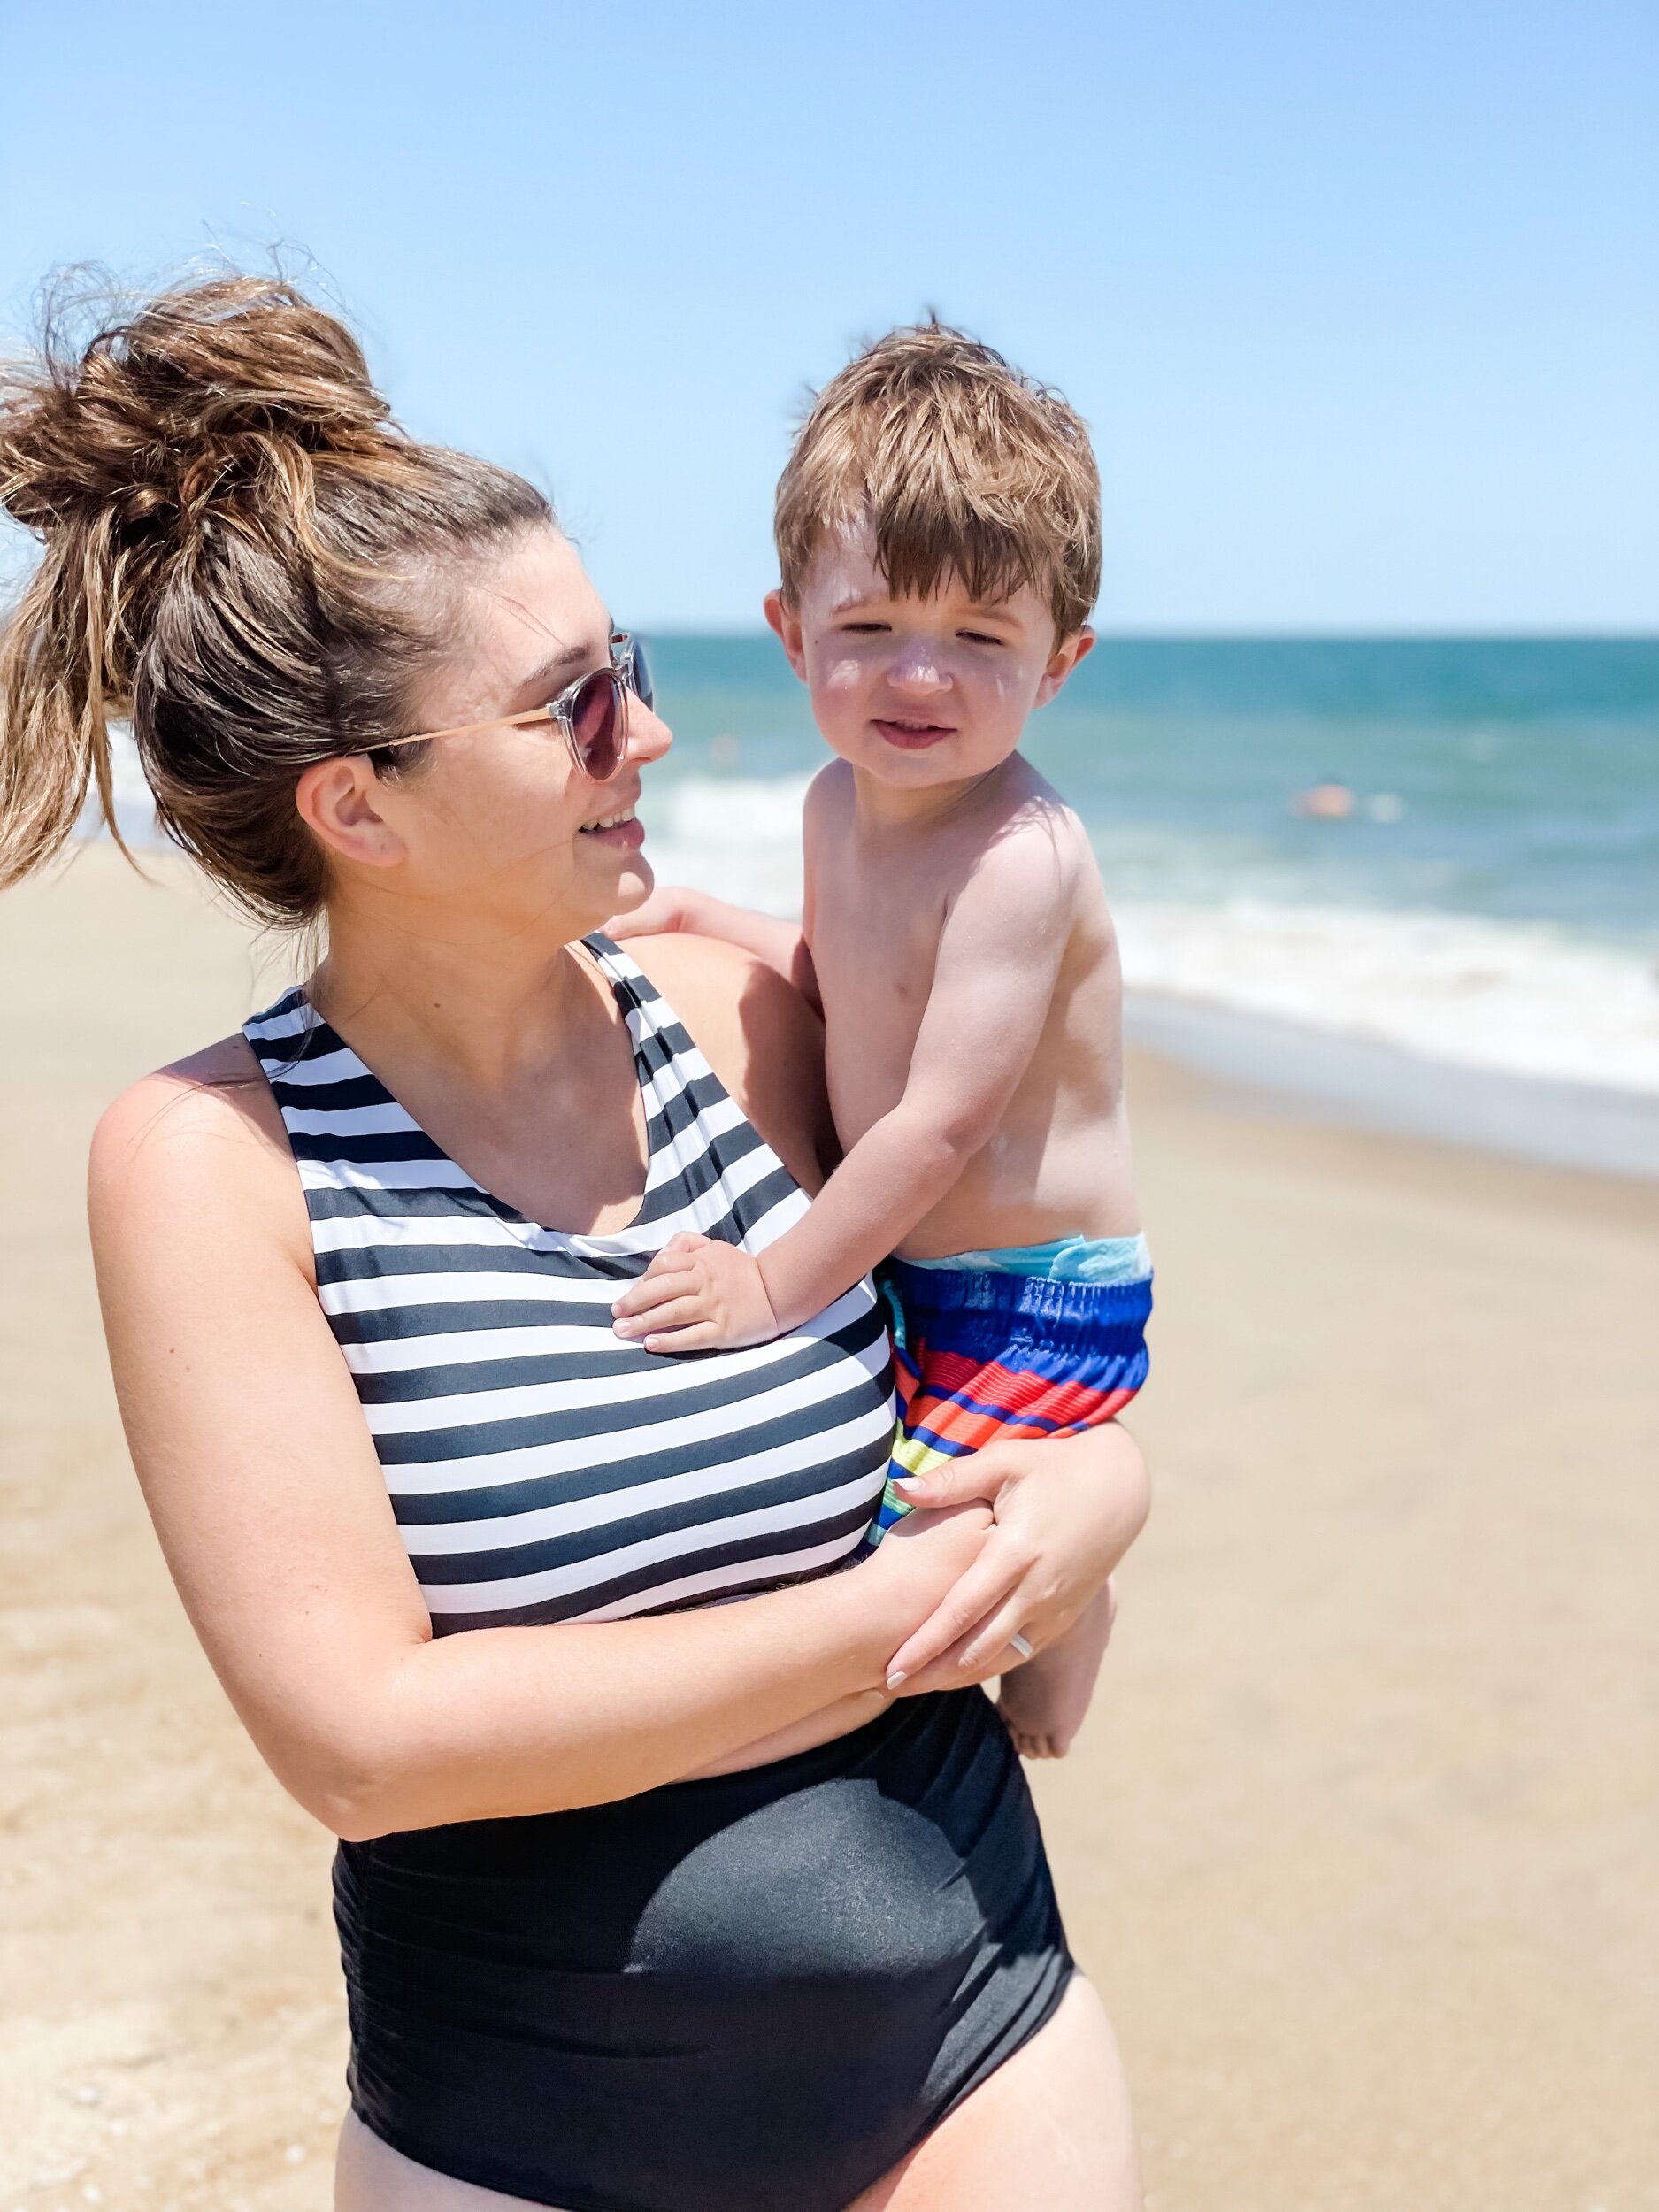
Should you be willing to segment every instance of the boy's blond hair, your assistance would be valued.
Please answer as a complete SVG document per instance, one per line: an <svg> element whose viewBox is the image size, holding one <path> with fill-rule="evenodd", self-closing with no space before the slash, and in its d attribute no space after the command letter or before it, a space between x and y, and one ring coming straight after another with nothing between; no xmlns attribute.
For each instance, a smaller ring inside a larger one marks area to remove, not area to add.
<svg viewBox="0 0 1659 2212"><path fill-rule="evenodd" d="M1027 378L989 348L934 320L882 337L837 374L816 397L779 484L774 525L784 601L795 605L824 535L867 518L874 532L876 560L893 594L929 596L952 572L976 599L992 602L1029 584L1048 599L1059 639L1085 625L1100 588L1101 558L1100 481L1085 423L1058 393Z"/></svg>

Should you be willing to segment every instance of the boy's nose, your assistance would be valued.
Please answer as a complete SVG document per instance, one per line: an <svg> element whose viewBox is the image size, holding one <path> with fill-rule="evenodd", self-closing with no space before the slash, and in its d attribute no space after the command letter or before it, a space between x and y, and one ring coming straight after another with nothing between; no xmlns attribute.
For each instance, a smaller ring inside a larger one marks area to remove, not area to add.
<svg viewBox="0 0 1659 2212"><path fill-rule="evenodd" d="M895 688L914 694L930 694L943 688L948 680L939 664L938 657L926 649L913 647L898 657L889 669L888 680Z"/></svg>

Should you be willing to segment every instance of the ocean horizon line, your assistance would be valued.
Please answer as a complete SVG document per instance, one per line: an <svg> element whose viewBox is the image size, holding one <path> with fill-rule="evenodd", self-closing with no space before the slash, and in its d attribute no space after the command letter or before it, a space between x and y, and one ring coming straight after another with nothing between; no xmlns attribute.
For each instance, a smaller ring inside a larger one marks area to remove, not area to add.
<svg viewBox="0 0 1659 2212"><path fill-rule="evenodd" d="M1467 629L1398 628L1268 629L1187 626L1118 628L1099 618L1090 624L1102 643L1195 645L1365 646L1369 645L1571 646L1580 645L1659 649L1659 626L1650 630L1532 627ZM751 642L773 639L766 624L726 624L678 621L657 623L639 618L637 625L641 635L676 641L713 640Z"/></svg>

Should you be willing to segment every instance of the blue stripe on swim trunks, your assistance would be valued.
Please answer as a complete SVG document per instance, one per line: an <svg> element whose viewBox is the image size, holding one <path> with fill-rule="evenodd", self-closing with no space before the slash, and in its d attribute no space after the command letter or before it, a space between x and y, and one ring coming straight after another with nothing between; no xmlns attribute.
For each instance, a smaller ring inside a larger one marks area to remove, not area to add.
<svg viewBox="0 0 1659 2212"><path fill-rule="evenodd" d="M1152 1271L1144 1236L1098 1240L1073 1236L1048 1245L960 1254L929 1263L889 1262L879 1277L893 1329L901 1424L889 1478L871 1541L910 1509L893 1488L893 1478L919 1474L996 1440L1072 1433L1115 1417L1145 1382L1148 1362L1145 1333L1152 1306Z"/></svg>

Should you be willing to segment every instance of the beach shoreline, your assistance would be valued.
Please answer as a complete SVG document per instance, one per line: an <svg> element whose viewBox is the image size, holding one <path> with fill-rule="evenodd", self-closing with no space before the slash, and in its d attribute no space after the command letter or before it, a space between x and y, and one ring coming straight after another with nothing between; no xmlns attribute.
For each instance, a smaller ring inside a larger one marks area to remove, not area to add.
<svg viewBox="0 0 1659 2212"><path fill-rule="evenodd" d="M1621 1179L1659 1179L1659 1094L1448 1062L1365 1036L1351 1036L1185 998L1132 990L1125 997L1125 1033L1130 1042L1216 1080L1243 1110L1370 1130Z"/></svg>
<svg viewBox="0 0 1659 2212"><path fill-rule="evenodd" d="M1158 1275L1152 1383L1131 1418L1155 1469L1154 1518L1123 1571L1123 1614L1098 1706L1071 1760L1033 1773L1073 1947L1104 1991L1123 2042L1145 2139L1151 2212L1654 2212L1659 2167L1649 2055L1659 2036L1659 1797L1647 1691L1659 1655L1651 1591L1659 1411L1648 1318L1659 1306L1659 1186L1341 1122L1141 1043L1130 1054L1138 1170ZM344 2102L344 2005L328 1912L329 1841L264 1771L193 1641L142 1509L108 1386L81 1210L86 1141L101 1106L144 1071L224 1034L290 979L290 954L211 907L180 862L158 856L148 886L95 845L61 877L0 899L0 979L11 1018L0 1124L11 1229L0 1287L0 1494L11 1541L0 1567L0 1768L13 1783L0 1825L1 1965L0 2207L173 2206L177 2212L311 2212Z"/></svg>

